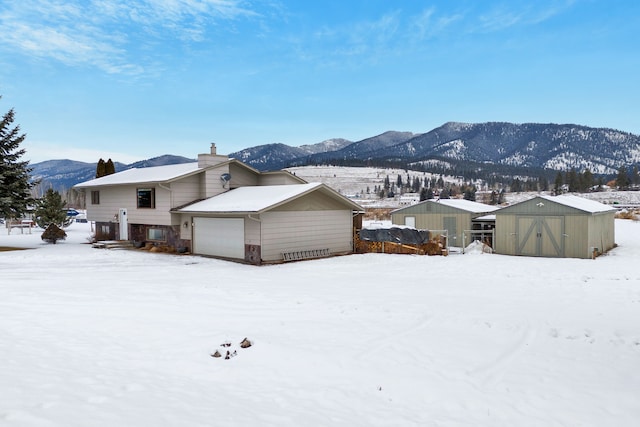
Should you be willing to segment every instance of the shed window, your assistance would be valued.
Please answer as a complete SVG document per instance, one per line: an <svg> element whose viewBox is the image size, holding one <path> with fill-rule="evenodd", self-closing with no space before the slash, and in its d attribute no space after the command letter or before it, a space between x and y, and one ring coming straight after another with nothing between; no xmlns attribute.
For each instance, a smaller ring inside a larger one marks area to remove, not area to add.
<svg viewBox="0 0 640 427"><path fill-rule="evenodd" d="M98 191L91 191L91 204L95 205L99 205L100 203L100 192Z"/></svg>
<svg viewBox="0 0 640 427"><path fill-rule="evenodd" d="M137 191L137 208L155 208L155 189L151 188L138 188Z"/></svg>
<svg viewBox="0 0 640 427"><path fill-rule="evenodd" d="M147 231L147 240L165 241L166 237L165 230L161 228L149 228Z"/></svg>

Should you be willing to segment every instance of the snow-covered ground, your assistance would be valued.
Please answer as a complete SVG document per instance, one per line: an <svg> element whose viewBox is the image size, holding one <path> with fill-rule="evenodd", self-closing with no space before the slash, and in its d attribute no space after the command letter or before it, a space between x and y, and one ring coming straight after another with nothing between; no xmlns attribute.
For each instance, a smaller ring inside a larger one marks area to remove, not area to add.
<svg viewBox="0 0 640 427"><path fill-rule="evenodd" d="M617 248L596 260L544 259L483 254L440 257L370 254L258 267L205 258L122 250L93 249L87 243L89 224L72 224L67 240L54 245L43 244L37 231L30 235L0 233L0 246L33 247L28 250L0 252L0 426L430 426L638 426L640 408L640 222L616 220ZM215 351L237 353L229 359L210 357ZM245 336L254 343L249 349L238 346Z"/></svg>

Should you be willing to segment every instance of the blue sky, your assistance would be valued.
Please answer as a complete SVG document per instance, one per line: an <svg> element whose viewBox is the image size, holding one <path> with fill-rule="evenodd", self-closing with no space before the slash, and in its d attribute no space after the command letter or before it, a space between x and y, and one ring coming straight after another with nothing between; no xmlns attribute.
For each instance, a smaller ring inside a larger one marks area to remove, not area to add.
<svg viewBox="0 0 640 427"><path fill-rule="evenodd" d="M340 137L355 141L391 130L424 133L448 121L471 122L500 121L514 122L571 123L640 133L640 3L635 0L444 1L310 0L3 0L0 7L0 113L15 107L16 122L27 135L25 158L33 162L62 158L94 162L100 157L127 162L173 153L194 158L214 141L222 154L261 144L280 143L297 146Z"/></svg>

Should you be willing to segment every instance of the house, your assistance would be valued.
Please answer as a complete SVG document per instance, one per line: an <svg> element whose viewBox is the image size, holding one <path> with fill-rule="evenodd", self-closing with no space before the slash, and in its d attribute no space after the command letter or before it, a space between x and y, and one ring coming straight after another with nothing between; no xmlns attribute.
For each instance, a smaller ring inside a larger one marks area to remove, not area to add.
<svg viewBox="0 0 640 427"><path fill-rule="evenodd" d="M88 220L96 222L96 240L127 240L170 246L195 253L249 262L256 264L281 261L294 252L297 258L352 253L354 217L358 219L361 207L323 184L310 184L286 171L260 172L241 162L216 153L216 146L212 144L210 153L198 155L198 162L128 170L75 185L86 194Z"/></svg>
<svg viewBox="0 0 640 427"><path fill-rule="evenodd" d="M438 231L447 231L448 237L448 246L463 246L472 239L463 233L468 230L492 230L493 222L485 218L479 219L499 209L498 207L462 199L429 199L417 204L392 211L391 215L393 224L409 226L419 229Z"/></svg>
<svg viewBox="0 0 640 427"><path fill-rule="evenodd" d="M495 252L502 254L549 257L590 258L614 248L615 209L603 204L573 195L550 196L540 195L532 199L515 204L495 212L496 220Z"/></svg>

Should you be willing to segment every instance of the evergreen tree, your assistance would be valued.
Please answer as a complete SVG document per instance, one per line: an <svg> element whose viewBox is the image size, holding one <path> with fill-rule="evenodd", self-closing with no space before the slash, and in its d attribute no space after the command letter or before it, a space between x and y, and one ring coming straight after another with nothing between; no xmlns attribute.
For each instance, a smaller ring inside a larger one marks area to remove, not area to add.
<svg viewBox="0 0 640 427"><path fill-rule="evenodd" d="M640 173L637 165L635 165L632 170L631 176L630 180L633 185L637 187L639 184L640 186Z"/></svg>
<svg viewBox="0 0 640 427"><path fill-rule="evenodd" d="M585 192L590 191L594 184L594 179L593 175L589 169L587 168L583 173L581 176L580 183L580 191Z"/></svg>
<svg viewBox="0 0 640 427"><path fill-rule="evenodd" d="M97 164L96 171L96 176L94 177L98 178L102 177L106 175L106 165L105 161L101 158L100 158Z"/></svg>
<svg viewBox="0 0 640 427"><path fill-rule="evenodd" d="M522 191L522 184L519 178L515 178L512 182L510 186L510 188L511 192L515 192L517 193Z"/></svg>
<svg viewBox="0 0 640 427"><path fill-rule="evenodd" d="M59 240L64 240L66 237L66 233L56 225L52 223L46 229L41 235L41 239L49 243L55 244Z"/></svg>
<svg viewBox="0 0 640 427"><path fill-rule="evenodd" d="M28 166L28 161L20 161L26 150L18 148L27 136L21 133L18 125L12 127L15 114L12 108L0 119L0 217L9 218L19 218L26 212L27 208L33 201L30 195L30 190L36 184L29 181L29 174L31 170Z"/></svg>
<svg viewBox="0 0 640 427"><path fill-rule="evenodd" d="M117 171L115 171L115 166L111 158L109 158L105 164L105 175L108 175L113 174Z"/></svg>
<svg viewBox="0 0 640 427"><path fill-rule="evenodd" d="M541 176L539 180L539 190L542 191L548 191L549 187L549 183L546 177L547 176Z"/></svg>
<svg viewBox="0 0 640 427"><path fill-rule="evenodd" d="M490 195L489 205L497 205L498 203L498 201L499 195L497 191L493 190Z"/></svg>
<svg viewBox="0 0 640 427"><path fill-rule="evenodd" d="M563 182L563 177L561 172L558 172L555 179L554 183L554 187L553 189L554 195L559 195L563 193L562 189L564 181Z"/></svg>
<svg viewBox="0 0 640 427"><path fill-rule="evenodd" d="M35 212L36 222L37 225L42 228L46 228L51 224L64 227L68 226L71 222L71 218L67 216L65 208L66 203L58 192L50 188L45 194L44 197L38 200Z"/></svg>
<svg viewBox="0 0 640 427"><path fill-rule="evenodd" d="M567 172L566 177L566 182L568 185L568 191L571 192L577 192L578 190L578 177L575 168L571 168L570 171Z"/></svg>
<svg viewBox="0 0 640 427"><path fill-rule="evenodd" d="M625 166L621 166L618 171L618 173L616 179L616 185L620 190L624 190L628 189L629 184L629 180Z"/></svg>
<svg viewBox="0 0 640 427"><path fill-rule="evenodd" d="M476 190L475 186L470 186L465 189L463 198L466 200L472 201L476 201Z"/></svg>
<svg viewBox="0 0 640 427"><path fill-rule="evenodd" d="M412 191L415 193L419 192L421 187L421 181L419 177L414 177L412 187Z"/></svg>

